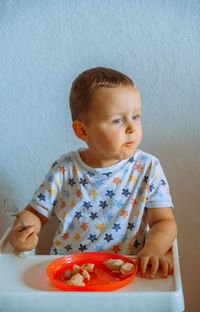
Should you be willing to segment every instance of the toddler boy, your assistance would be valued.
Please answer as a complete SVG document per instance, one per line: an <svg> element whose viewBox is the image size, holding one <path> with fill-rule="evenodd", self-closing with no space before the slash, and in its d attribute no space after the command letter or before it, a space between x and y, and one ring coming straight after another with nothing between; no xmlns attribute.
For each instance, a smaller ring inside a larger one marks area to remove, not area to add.
<svg viewBox="0 0 200 312"><path fill-rule="evenodd" d="M37 245L39 232L42 226L55 213L59 223L50 254L70 254L80 252L104 251L127 255L136 254L141 274L145 275L149 263L151 267L150 276L154 278L159 266L161 266L164 278L172 272L172 265L167 259L166 254L170 249L177 234L177 227L172 212L172 202L167 181L158 159L151 155L137 149L142 138L141 115L141 101L139 92L132 80L124 74L109 68L97 67L88 70L80 74L73 83L70 94L70 106L73 124L73 129L76 136L87 144L87 148L78 150L61 156L51 167L42 184L37 190L29 204L20 215L27 227L24 231L16 219L10 234L10 242L17 249L21 251L31 250ZM145 236L148 225L150 227L148 239L145 243Z"/></svg>

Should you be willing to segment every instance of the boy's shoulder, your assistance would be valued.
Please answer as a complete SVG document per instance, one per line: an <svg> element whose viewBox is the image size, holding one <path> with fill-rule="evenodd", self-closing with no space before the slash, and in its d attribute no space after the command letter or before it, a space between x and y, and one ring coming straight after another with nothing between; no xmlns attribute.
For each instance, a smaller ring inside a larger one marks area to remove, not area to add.
<svg viewBox="0 0 200 312"><path fill-rule="evenodd" d="M135 161L139 161L148 162L148 163L150 162L152 163L159 162L159 159L155 156L149 153L145 152L144 151L139 149L140 150L136 150L134 156Z"/></svg>
<svg viewBox="0 0 200 312"><path fill-rule="evenodd" d="M65 154L63 154L55 161L54 162L51 167L54 168L64 167L68 167L71 166L74 161L76 157L77 151L71 151Z"/></svg>

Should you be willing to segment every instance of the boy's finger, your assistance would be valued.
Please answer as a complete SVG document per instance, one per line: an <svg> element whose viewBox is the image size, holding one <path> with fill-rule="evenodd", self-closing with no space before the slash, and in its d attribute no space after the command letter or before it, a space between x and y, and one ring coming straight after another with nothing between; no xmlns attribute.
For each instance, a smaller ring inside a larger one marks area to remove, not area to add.
<svg viewBox="0 0 200 312"><path fill-rule="evenodd" d="M156 258L151 258L151 263L150 278L153 279L154 279L159 267L159 260Z"/></svg>
<svg viewBox="0 0 200 312"><path fill-rule="evenodd" d="M173 265L170 261L168 264L168 273L169 275L173 274Z"/></svg>
<svg viewBox="0 0 200 312"><path fill-rule="evenodd" d="M22 231L21 231L20 235L22 239L23 240L28 239L26 238L32 234L32 233L36 232L36 227L34 226L28 226L27 228Z"/></svg>
<svg viewBox="0 0 200 312"><path fill-rule="evenodd" d="M168 262L164 261L161 263L162 270L162 274L163 278L167 278L168 277L168 273L169 269Z"/></svg>
<svg viewBox="0 0 200 312"><path fill-rule="evenodd" d="M140 260L140 269L141 275L140 273L141 277L144 277L146 272L148 263L149 261L149 257L141 257Z"/></svg>

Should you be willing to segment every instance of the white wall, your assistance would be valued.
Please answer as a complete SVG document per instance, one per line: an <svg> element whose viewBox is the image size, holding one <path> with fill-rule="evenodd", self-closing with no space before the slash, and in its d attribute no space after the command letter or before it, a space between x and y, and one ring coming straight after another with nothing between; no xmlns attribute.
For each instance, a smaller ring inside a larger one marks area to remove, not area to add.
<svg viewBox="0 0 200 312"><path fill-rule="evenodd" d="M198 0L155 1L139 0L72 0L30 1L9 0L0 2L0 195L5 198L10 196L14 198L20 210L24 208L52 162L62 154L81 145L72 132L70 115L68 105L68 95L72 81L81 71L94 66L103 66L112 67L129 75L134 79L142 95L143 111L143 129L144 135L141 148L156 155L161 161L170 184L175 206L175 215L179 228L179 244L183 283L187 311L198 311L200 275L199 262L200 258L199 241L200 214L199 210L200 146L200 31L200 4Z"/></svg>

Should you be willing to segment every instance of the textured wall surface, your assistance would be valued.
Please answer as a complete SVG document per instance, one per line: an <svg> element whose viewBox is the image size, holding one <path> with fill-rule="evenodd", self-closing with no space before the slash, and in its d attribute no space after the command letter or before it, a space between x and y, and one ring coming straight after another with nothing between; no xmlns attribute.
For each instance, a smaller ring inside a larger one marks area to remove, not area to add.
<svg viewBox="0 0 200 312"><path fill-rule="evenodd" d="M0 183L0 195L5 198L10 196L14 198L20 210L24 208L52 162L63 153L84 145L75 138L71 128L71 121L68 105L68 95L72 81L80 72L90 67L99 66L112 67L131 76L136 83L141 93L143 108L143 141L140 148L155 155L160 159L170 184L175 206L175 215L179 228L179 244L183 282L187 311L199 311L198 305L200 304L197 294L200 282L199 259L200 261L199 242L200 215L199 206L200 149L200 1L190 0L147 1L143 0L65 0L38 1L0 0Z"/></svg>

